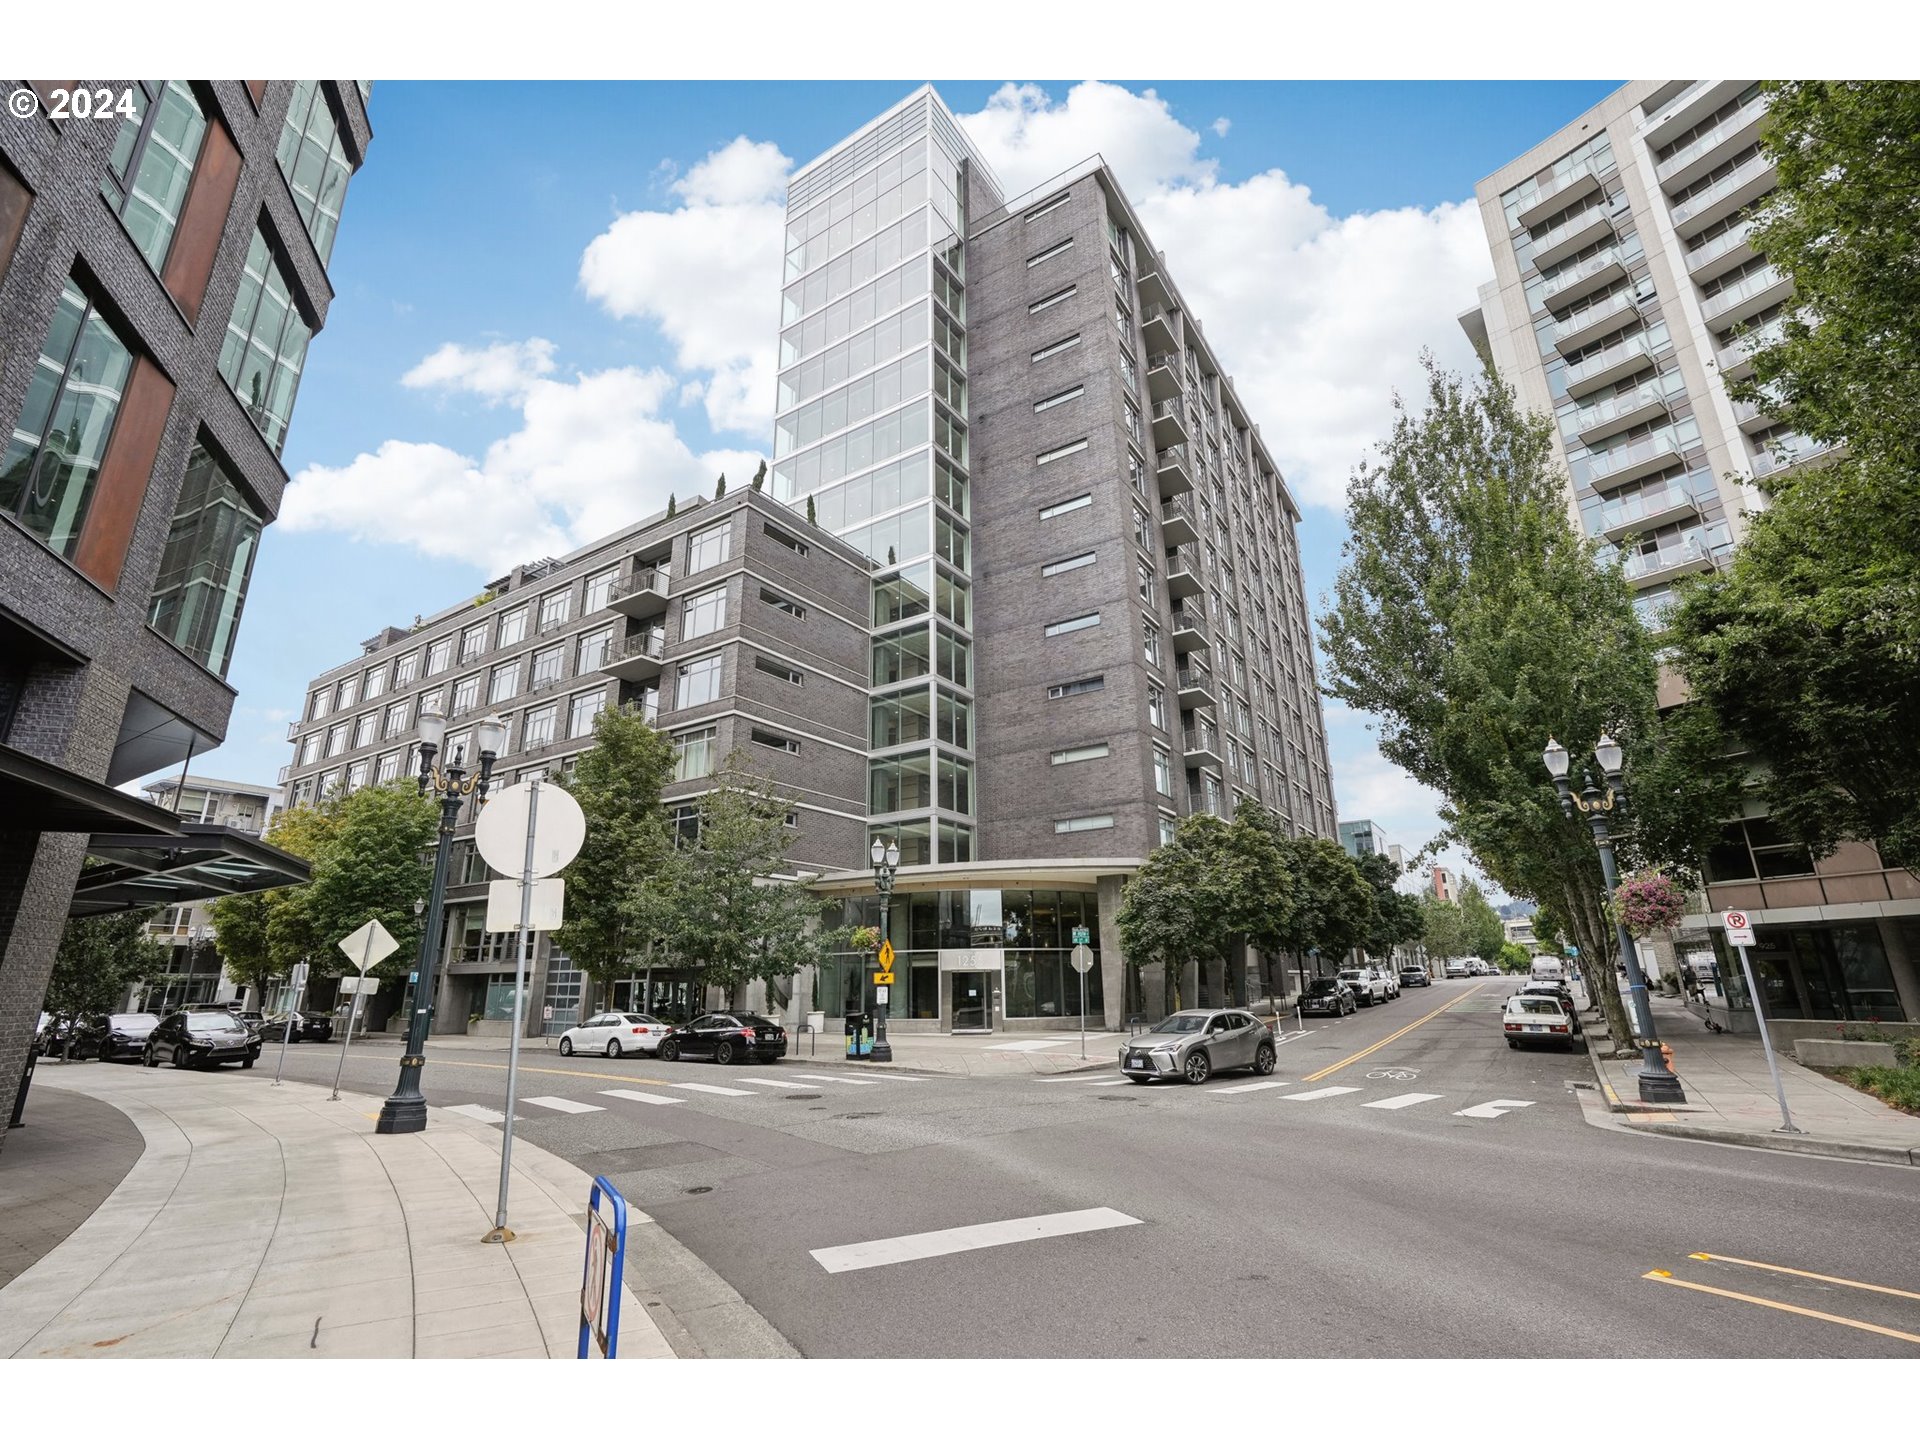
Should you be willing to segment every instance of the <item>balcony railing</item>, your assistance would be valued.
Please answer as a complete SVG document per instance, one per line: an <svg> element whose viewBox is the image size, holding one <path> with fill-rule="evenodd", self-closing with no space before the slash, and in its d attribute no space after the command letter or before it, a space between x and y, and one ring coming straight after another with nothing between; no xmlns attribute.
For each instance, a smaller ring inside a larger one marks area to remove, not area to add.
<svg viewBox="0 0 1920 1440"><path fill-rule="evenodd" d="M1574 431L1583 436L1599 433L1604 427L1628 421L1643 414L1666 409L1669 405L1665 394L1657 385L1647 384L1579 409L1574 416Z"/></svg>
<svg viewBox="0 0 1920 1440"><path fill-rule="evenodd" d="M1802 434L1790 433L1768 437L1767 446L1753 457L1751 468L1754 477L1758 478L1782 472L1834 451L1837 447L1814 440Z"/></svg>
<svg viewBox="0 0 1920 1440"><path fill-rule="evenodd" d="M1642 473L1649 473L1678 457L1682 443L1674 427L1665 427L1632 442L1589 455L1580 467L1584 479L1596 488L1603 484L1620 484Z"/></svg>
<svg viewBox="0 0 1920 1440"><path fill-rule="evenodd" d="M1637 552L1627 555L1622 562L1623 573L1631 581L1643 580L1654 576L1689 568L1696 569L1710 568L1714 563L1711 553L1698 534L1689 534L1670 545L1663 545L1653 552Z"/></svg>
<svg viewBox="0 0 1920 1440"><path fill-rule="evenodd" d="M1217 732L1200 728L1188 728L1183 731L1183 754L1191 760L1195 757L1208 757L1218 763L1221 749Z"/></svg>
<svg viewBox="0 0 1920 1440"><path fill-rule="evenodd" d="M1693 162L1724 145L1741 131L1754 126L1765 113L1768 103L1765 95L1754 98L1706 132L1657 165L1656 174L1658 181L1663 185Z"/></svg>
<svg viewBox="0 0 1920 1440"><path fill-rule="evenodd" d="M1193 542L1199 538L1200 529L1197 509L1187 495L1178 495L1163 501L1160 508L1163 534L1176 544Z"/></svg>
<svg viewBox="0 0 1920 1440"><path fill-rule="evenodd" d="M1550 176L1539 184L1531 196L1523 194L1516 204L1516 220L1523 226L1549 214L1556 208L1561 208L1584 191L1595 189L1598 185L1598 157L1590 156L1561 174Z"/></svg>
<svg viewBox="0 0 1920 1440"><path fill-rule="evenodd" d="M1626 314L1638 318L1637 298L1630 289L1572 314L1558 324L1553 331L1553 342L1563 353L1599 336Z"/></svg>
<svg viewBox="0 0 1920 1440"><path fill-rule="evenodd" d="M1652 363L1652 347L1646 335L1636 334L1599 352L1583 361L1568 367L1564 378L1570 393L1579 394L1578 386L1606 383Z"/></svg>
<svg viewBox="0 0 1920 1440"><path fill-rule="evenodd" d="M1655 490L1641 492L1612 501L1601 507L1599 517L1600 531L1610 539L1616 540L1636 529L1655 528L1687 515L1699 515L1699 505L1694 492L1684 480L1673 480Z"/></svg>
<svg viewBox="0 0 1920 1440"><path fill-rule="evenodd" d="M1534 240L1532 250L1533 263L1538 267L1552 264L1576 252L1612 228L1609 207L1604 204L1597 204L1575 215Z"/></svg>
<svg viewBox="0 0 1920 1440"><path fill-rule="evenodd" d="M1791 285L1790 279L1771 264L1763 264L1733 284L1722 288L1702 302L1702 316L1709 324L1731 315L1749 302L1760 301L1752 307L1758 311L1787 293Z"/></svg>
<svg viewBox="0 0 1920 1440"><path fill-rule="evenodd" d="M1772 160L1763 152L1748 159L1724 177L1672 208L1671 217L1676 227L1703 220L1715 207L1730 200L1748 187L1759 187L1753 193L1760 193L1771 183L1774 169ZM1747 194L1738 203L1752 196Z"/></svg>
<svg viewBox="0 0 1920 1440"><path fill-rule="evenodd" d="M1717 261L1739 250L1751 250L1748 242L1753 223L1750 218L1741 221L1705 243L1688 251L1685 258L1689 274L1698 279L1701 272Z"/></svg>
<svg viewBox="0 0 1920 1440"><path fill-rule="evenodd" d="M1556 275L1542 287L1541 302L1550 307L1557 301L1572 298L1588 281L1612 268L1619 268L1624 274L1624 264L1619 247L1609 247L1599 253Z"/></svg>
<svg viewBox="0 0 1920 1440"><path fill-rule="evenodd" d="M1204 644L1209 642L1209 628L1207 618L1197 605L1180 604L1172 607L1172 633L1178 646L1183 639L1192 639Z"/></svg>

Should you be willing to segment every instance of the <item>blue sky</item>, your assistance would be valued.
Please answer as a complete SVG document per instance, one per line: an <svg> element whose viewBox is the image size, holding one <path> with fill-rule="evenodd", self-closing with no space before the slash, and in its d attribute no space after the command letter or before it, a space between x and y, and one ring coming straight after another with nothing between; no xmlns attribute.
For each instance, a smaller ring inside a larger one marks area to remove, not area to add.
<svg viewBox="0 0 1920 1440"><path fill-rule="evenodd" d="M365 637L465 597L515 561L563 551L734 469L769 448L782 178L913 89L911 80L843 83L378 83L371 99L374 146L349 191L331 270L337 298L310 355L283 461L296 481L262 548L229 680L240 692L226 745L194 763L201 773L268 781L289 757L285 728L312 673L352 657ZM1025 189L1098 149L1115 167L1304 504L1301 538L1310 590L1317 598L1339 565L1341 484L1366 444L1385 431L1392 387L1412 385L1422 345L1458 366L1468 355L1453 318L1492 271L1471 198L1475 182L1614 89L1610 83L1099 83L993 81L938 86L1011 190ZM1411 847L1435 831L1432 799L1381 761L1359 719L1329 707L1329 732L1342 818L1370 816Z"/></svg>

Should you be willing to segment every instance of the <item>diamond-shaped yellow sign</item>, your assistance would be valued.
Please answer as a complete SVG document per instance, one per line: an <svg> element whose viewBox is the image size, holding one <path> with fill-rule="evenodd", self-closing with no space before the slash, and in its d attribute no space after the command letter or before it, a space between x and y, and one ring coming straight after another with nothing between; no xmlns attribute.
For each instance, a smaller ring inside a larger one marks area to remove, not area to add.
<svg viewBox="0 0 1920 1440"><path fill-rule="evenodd" d="M880 970L890 972L893 968L895 952L889 940L883 942L879 950L876 962L877 966Z"/></svg>

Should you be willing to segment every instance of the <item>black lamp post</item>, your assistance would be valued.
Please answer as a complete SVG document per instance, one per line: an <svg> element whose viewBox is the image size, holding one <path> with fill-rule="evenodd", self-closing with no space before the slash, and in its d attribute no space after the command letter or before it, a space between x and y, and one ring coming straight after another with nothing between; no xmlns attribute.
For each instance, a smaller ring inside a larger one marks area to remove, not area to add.
<svg viewBox="0 0 1920 1440"><path fill-rule="evenodd" d="M443 925L444 903L451 846L462 802L471 795L483 801L489 788L494 762L505 741L506 727L498 717L488 716L475 726L480 763L477 773L467 773L464 743L447 756L444 766L434 766L447 726L437 695L423 699L419 719L420 747L419 788L422 795L432 791L441 801L440 827L422 936L405 1050L395 1091L384 1102L376 1124L376 1134L418 1133L426 1127L426 1107L421 1081Z"/></svg>
<svg viewBox="0 0 1920 1440"><path fill-rule="evenodd" d="M872 844L870 855L880 902L880 931L883 945L890 940L890 901L901 853L896 842L883 842L877 839ZM876 997L875 1035L870 1058L873 1062L892 1062L892 1054L886 1028L889 1000Z"/></svg>
<svg viewBox="0 0 1920 1440"><path fill-rule="evenodd" d="M1573 794L1569 780L1570 754L1551 737L1542 758L1560 796L1563 811L1570 818L1585 815L1597 845L1608 899L1613 900L1618 878L1607 815L1626 804L1622 776L1623 752L1618 742L1603 734L1596 743L1594 755L1604 775L1604 790L1595 784L1590 771L1582 767L1580 794ZM1626 974L1635 1039L1642 1052L1642 1065L1637 1075L1641 1099L1650 1103L1685 1103L1685 1093L1677 1077L1668 1066L1660 1049L1637 949L1622 917L1615 913L1616 941ZM1596 977L1592 966L1587 967L1588 984L1609 983L1602 977Z"/></svg>

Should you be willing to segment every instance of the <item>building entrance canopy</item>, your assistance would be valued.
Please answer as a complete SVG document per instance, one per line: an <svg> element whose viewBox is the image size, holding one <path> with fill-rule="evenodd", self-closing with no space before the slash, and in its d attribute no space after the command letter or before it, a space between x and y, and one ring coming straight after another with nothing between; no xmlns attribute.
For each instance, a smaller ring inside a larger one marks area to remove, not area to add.
<svg viewBox="0 0 1920 1440"><path fill-rule="evenodd" d="M159 906L190 905L225 896L255 892L308 881L311 872L307 861L227 826L179 822L175 834L93 834L89 845L88 863L78 880L69 916L86 916Z"/></svg>

